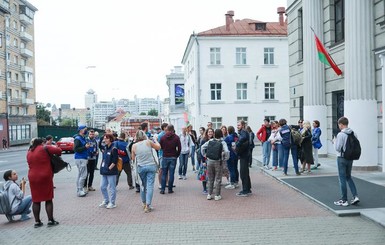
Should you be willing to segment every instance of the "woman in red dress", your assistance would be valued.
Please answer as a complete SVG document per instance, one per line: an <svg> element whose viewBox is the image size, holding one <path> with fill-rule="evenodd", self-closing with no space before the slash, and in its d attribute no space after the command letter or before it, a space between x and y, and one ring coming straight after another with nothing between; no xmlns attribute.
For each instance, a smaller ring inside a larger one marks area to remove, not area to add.
<svg viewBox="0 0 385 245"><path fill-rule="evenodd" d="M35 223L34 227L37 228L43 226L43 224L40 219L41 202L45 201L45 208L47 213L48 219L48 226L54 226L59 224L59 222L55 221L53 217L53 204L52 200L54 196L53 177L53 173L50 161L50 157L44 147L47 149L50 154L61 155L62 150L58 147L49 145L43 146L43 140L39 138L35 138L32 142L27 154L27 161L29 166L28 179L29 179L33 205L32 206L33 213L35 218Z"/></svg>

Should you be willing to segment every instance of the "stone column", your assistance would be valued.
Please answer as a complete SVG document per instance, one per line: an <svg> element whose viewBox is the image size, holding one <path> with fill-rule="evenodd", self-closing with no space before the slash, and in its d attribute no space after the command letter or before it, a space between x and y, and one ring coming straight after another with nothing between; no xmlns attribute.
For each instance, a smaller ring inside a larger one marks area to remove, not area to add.
<svg viewBox="0 0 385 245"><path fill-rule="evenodd" d="M385 130L384 113L383 111L385 106L384 104L385 86L385 49L376 53L380 55L379 56L381 63L381 75L382 87L382 91L381 91L383 96L382 97L381 113L382 117L382 133L383 131L382 138L382 161L380 161L382 164L382 172L385 172L385 168L383 162L385 158L384 141L385 143Z"/></svg>
<svg viewBox="0 0 385 245"><path fill-rule="evenodd" d="M321 136L321 140L323 147L319 150L319 154L323 155L327 154L327 111L325 95L325 75L324 64L319 61L315 41L314 34L310 27L312 27L317 36L323 41L323 1L311 1L306 0L302 1L303 11L303 38L304 42L303 69L304 91L304 120L309 120L311 124L313 120L319 120L321 125L321 130L323 133Z"/></svg>
<svg viewBox="0 0 385 245"><path fill-rule="evenodd" d="M377 169L378 161L378 137L377 102L375 98L374 58L372 42L373 38L373 5L372 1L353 0L345 1L345 94L344 109L346 117L349 119L349 125L358 136L361 143L362 153L360 160L354 162L354 166L358 169L369 170Z"/></svg>

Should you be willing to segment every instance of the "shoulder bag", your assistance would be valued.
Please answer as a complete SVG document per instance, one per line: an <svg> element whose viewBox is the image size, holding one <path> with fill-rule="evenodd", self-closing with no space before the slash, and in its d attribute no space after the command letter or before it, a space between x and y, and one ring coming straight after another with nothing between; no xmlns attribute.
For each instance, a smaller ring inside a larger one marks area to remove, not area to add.
<svg viewBox="0 0 385 245"><path fill-rule="evenodd" d="M66 168L68 172L71 171L71 167L70 163L66 162L59 156L54 154L50 154L46 146L44 146L44 148L47 153L50 157L50 160L53 172L55 174L59 172L65 168Z"/></svg>

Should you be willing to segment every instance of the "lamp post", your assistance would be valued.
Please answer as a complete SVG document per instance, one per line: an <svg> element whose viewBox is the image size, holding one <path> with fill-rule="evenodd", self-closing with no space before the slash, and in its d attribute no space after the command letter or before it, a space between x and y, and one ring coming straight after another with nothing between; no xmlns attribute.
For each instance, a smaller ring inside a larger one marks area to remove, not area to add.
<svg viewBox="0 0 385 245"><path fill-rule="evenodd" d="M75 107L71 109L74 111L72 111L72 115L71 126L74 127L75 126L74 123L74 117Z"/></svg>

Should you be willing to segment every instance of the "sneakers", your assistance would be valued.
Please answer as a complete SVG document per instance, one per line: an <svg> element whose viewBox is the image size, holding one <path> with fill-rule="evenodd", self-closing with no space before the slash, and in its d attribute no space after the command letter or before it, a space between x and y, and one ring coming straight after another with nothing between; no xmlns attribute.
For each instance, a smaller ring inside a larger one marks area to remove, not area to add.
<svg viewBox="0 0 385 245"><path fill-rule="evenodd" d="M178 178L179 180L183 178L182 177L180 174Z"/></svg>
<svg viewBox="0 0 385 245"><path fill-rule="evenodd" d="M84 197L88 194L82 190L80 192L79 190L77 194L78 196L79 197Z"/></svg>
<svg viewBox="0 0 385 245"><path fill-rule="evenodd" d="M152 211L153 208L149 205L145 205L144 208L144 213L148 213Z"/></svg>
<svg viewBox="0 0 385 245"><path fill-rule="evenodd" d="M215 196L214 199L216 201L218 201L222 199L221 195L217 195L219 196Z"/></svg>
<svg viewBox="0 0 385 245"><path fill-rule="evenodd" d="M225 186L225 189L235 189L235 186L231 184L229 184Z"/></svg>
<svg viewBox="0 0 385 245"><path fill-rule="evenodd" d="M212 198L212 197L209 193L207 196L207 200L211 200Z"/></svg>
<svg viewBox="0 0 385 245"><path fill-rule="evenodd" d="M106 207L107 209L111 209L116 208L116 204L109 203Z"/></svg>
<svg viewBox="0 0 385 245"><path fill-rule="evenodd" d="M207 190L203 190L202 193L203 195L207 195L208 194Z"/></svg>
<svg viewBox="0 0 385 245"><path fill-rule="evenodd" d="M165 192L166 191L162 190L161 189L160 194L165 194Z"/></svg>
<svg viewBox="0 0 385 245"><path fill-rule="evenodd" d="M187 180L187 177L185 176L183 176L183 180Z"/></svg>
<svg viewBox="0 0 385 245"><path fill-rule="evenodd" d="M237 193L236 192L236 196L243 197L247 197L250 195L242 191L241 191Z"/></svg>
<svg viewBox="0 0 385 245"><path fill-rule="evenodd" d="M347 201L339 200L340 201L335 201L334 204L338 206L348 207L347 206L349 205Z"/></svg>
<svg viewBox="0 0 385 245"><path fill-rule="evenodd" d="M351 201L351 205L355 205L359 203L360 201L358 197L356 195Z"/></svg>
<svg viewBox="0 0 385 245"><path fill-rule="evenodd" d="M100 205L99 203L99 207L104 208L106 208L108 204L107 202L103 201Z"/></svg>
<svg viewBox="0 0 385 245"><path fill-rule="evenodd" d="M20 221L25 221L31 219L31 217L27 215L22 215L20 219Z"/></svg>
<svg viewBox="0 0 385 245"><path fill-rule="evenodd" d="M59 225L59 222L55 220L50 220L49 222L48 220L47 226L50 227L54 226Z"/></svg>
<svg viewBox="0 0 385 245"><path fill-rule="evenodd" d="M96 191L96 189L91 186L89 188L88 186L88 191Z"/></svg>
<svg viewBox="0 0 385 245"><path fill-rule="evenodd" d="M277 171L278 170L277 166L274 166L272 169L272 171Z"/></svg>
<svg viewBox="0 0 385 245"><path fill-rule="evenodd" d="M264 165L264 167L267 171L268 170L271 168L267 165Z"/></svg>

